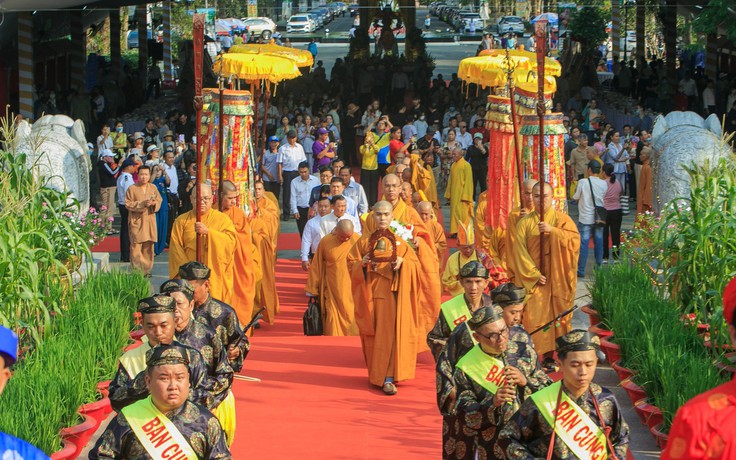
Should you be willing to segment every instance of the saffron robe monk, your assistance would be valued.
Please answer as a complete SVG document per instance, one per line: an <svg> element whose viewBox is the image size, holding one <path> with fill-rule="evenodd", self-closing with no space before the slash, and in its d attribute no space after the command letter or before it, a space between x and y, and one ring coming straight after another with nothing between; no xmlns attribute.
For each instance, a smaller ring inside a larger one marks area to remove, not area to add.
<svg viewBox="0 0 736 460"><path fill-rule="evenodd" d="M396 382L414 378L418 341L425 337L420 335L417 320L420 261L408 243L397 236L395 248L390 238L383 236L373 242L369 234L363 234L349 253L347 262L351 275L356 320L359 330L370 383L379 386L388 395L397 394ZM392 219L392 207L389 202L381 201L374 206L372 217L374 230L387 231ZM394 262L380 260L390 258L395 249L396 258Z"/></svg>
<svg viewBox="0 0 736 460"><path fill-rule="evenodd" d="M492 234L491 245L497 248L500 257L505 263L508 279L513 282L514 278L514 259L511 253L516 246L515 233L509 230L516 227L520 219L533 211L534 207L532 201L532 190L537 181L533 179L528 179L524 181L524 188L521 197L521 203L520 207L513 209L508 217L506 230L496 229Z"/></svg>
<svg viewBox="0 0 736 460"><path fill-rule="evenodd" d="M201 234L204 241L203 263L211 268L210 285L210 291L213 297L228 304L232 303L234 270L234 257L237 241L237 235L233 223L228 216L217 210L213 209L213 195L211 187L205 184L200 184L201 192L201 201L197 204L197 197L196 186L191 190L191 202L200 207L201 217L201 222L196 222L196 208L178 217L173 224L169 250L169 278L176 278L180 266L196 260L197 234Z"/></svg>
<svg viewBox="0 0 736 460"><path fill-rule="evenodd" d="M469 163L464 159L462 150L458 147L452 150L452 157L453 163L451 167L449 180L445 194L445 198L450 199L450 234L453 235L457 233L459 223L468 222L473 218L474 209L473 196L473 182L472 169Z"/></svg>
<svg viewBox="0 0 736 460"><path fill-rule="evenodd" d="M446 236L443 227L438 221L431 202L425 201L421 201L416 207L417 212L427 228L433 240L437 254L440 269L443 266L447 250L447 245ZM439 271L437 276L441 276Z"/></svg>
<svg viewBox="0 0 736 460"><path fill-rule="evenodd" d="M276 244L280 220L280 211L273 201L266 196L264 187L262 182L255 182L254 189L256 202L255 217L251 222L254 242L259 252L262 271L262 278L256 290L255 307L259 309L265 306L264 316L270 325L274 323L275 317L279 310L279 300L276 289L275 274L276 252Z"/></svg>
<svg viewBox="0 0 736 460"><path fill-rule="evenodd" d="M236 312L241 327L249 322L252 317L257 283L262 275L260 264L260 256L253 242L252 231L250 221L243 210L237 206L239 192L235 184L229 181L223 181L222 192L221 211L230 218L234 225L236 232L237 240L234 257L234 268L233 293L230 304Z"/></svg>
<svg viewBox="0 0 736 460"><path fill-rule="evenodd" d="M358 335L358 329L355 321L354 302L351 291L345 288L351 284L350 272L347 265L347 255L360 237L354 230L354 226L352 221L346 219L338 222L334 230L320 241L310 266L306 289L307 295L319 298L322 315L323 327L323 334L330 336L353 336Z"/></svg>
<svg viewBox="0 0 736 460"><path fill-rule="evenodd" d="M514 230L513 264L515 272L516 284L525 288L529 292L522 324L527 331L533 331L551 321L559 314L570 308L574 302L577 283L577 263L580 246L580 238L577 227L570 217L552 208L552 187L548 184L538 184L533 187L533 202L535 210L521 219ZM555 350L555 340L570 331L570 322L562 320L558 327L552 327L545 331L540 331L533 336L535 348L540 356L549 355ZM543 188L544 198L544 223L539 220L540 205L539 200ZM544 233L544 263L540 264L540 232Z"/></svg>

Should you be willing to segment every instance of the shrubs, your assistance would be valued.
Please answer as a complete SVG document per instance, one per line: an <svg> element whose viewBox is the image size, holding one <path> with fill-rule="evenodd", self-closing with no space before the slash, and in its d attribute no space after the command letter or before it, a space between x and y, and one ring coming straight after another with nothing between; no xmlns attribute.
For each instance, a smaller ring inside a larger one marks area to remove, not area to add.
<svg viewBox="0 0 736 460"><path fill-rule="evenodd" d="M64 427L75 425L81 420L77 412L79 406L97 399L96 386L98 382L111 379L116 369L116 362L128 340L128 334L133 325L133 315L137 300L148 295L150 291L149 281L140 274L114 272L95 274L88 278L68 304L67 310L53 319L47 327L46 340L40 344L16 366L14 376L0 398L3 409L0 413L0 430L29 441L48 453L60 449L59 430Z"/></svg>
<svg viewBox="0 0 736 460"><path fill-rule="evenodd" d="M591 291L596 307L601 314L603 320L614 332L615 342L621 346L622 359L627 367L638 371L634 381L646 390L652 404L661 409L664 421L664 429L668 430L673 417L679 407L690 398L725 381L716 368L695 328L684 324L674 303L656 291L647 273L648 267L633 263L622 263L598 269L595 274L595 283Z"/></svg>

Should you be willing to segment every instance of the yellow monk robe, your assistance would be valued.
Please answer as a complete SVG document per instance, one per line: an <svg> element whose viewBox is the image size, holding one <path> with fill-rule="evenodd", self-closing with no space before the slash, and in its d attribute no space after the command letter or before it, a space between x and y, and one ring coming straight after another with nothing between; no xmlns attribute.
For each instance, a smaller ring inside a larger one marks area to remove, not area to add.
<svg viewBox="0 0 736 460"><path fill-rule="evenodd" d="M350 251L347 261L351 276L352 291L355 305L355 318L359 331L370 382L375 385L381 387L386 377L391 376L397 381L412 379L415 375L416 359L420 330L417 323L419 280L420 262L413 250L406 244L397 245L397 255L404 259L399 271L395 271L389 262L377 263L374 270L370 264L366 267L362 267L362 258L370 253L370 237L364 233ZM382 244L386 249L375 249L375 257L388 257L391 253L390 242L383 238L375 244Z"/></svg>
<svg viewBox="0 0 736 460"><path fill-rule="evenodd" d="M233 222L237 236L237 242L234 257L234 270L233 295L230 304L236 312L241 326L246 324L252 319L257 280L261 279L260 258L253 242L252 229L248 218L242 209L234 207L224 212Z"/></svg>
<svg viewBox="0 0 736 460"><path fill-rule="evenodd" d="M445 291L450 293L452 297L459 295L464 293L464 289L460 283L458 278L460 270L464 265L472 261L476 261L478 260L476 251L473 251L472 255L466 259L459 251L458 251L450 255L445 266L442 277L442 285Z"/></svg>
<svg viewBox="0 0 736 460"><path fill-rule="evenodd" d="M350 239L344 242L334 234L328 234L320 241L310 267L307 283L305 289L307 293L319 296L322 315L324 336L358 336L358 330L355 320L354 304L352 293L348 288L351 282L350 273L347 266L347 256L354 245L361 237L354 232Z"/></svg>
<svg viewBox="0 0 736 460"><path fill-rule="evenodd" d="M505 231L498 229L494 231L494 236L501 260L505 261L505 266L507 273L508 279L518 285L522 283L516 283L515 278L515 259L513 253L516 246L516 233L510 230L517 227L520 220L524 217L521 213L521 208L514 208L509 214L507 222L507 228ZM525 215L529 214L533 210L526 210Z"/></svg>
<svg viewBox="0 0 736 460"><path fill-rule="evenodd" d="M202 216L201 221L208 229L208 234L202 236L204 242L203 261L212 271L209 279L211 296L216 299L228 304L232 304L234 270L234 257L237 241L237 235L233 223L228 216L219 211L212 209ZM169 249L169 277L174 278L178 276L179 267L188 262L196 260L196 235L195 230L196 210L192 210L176 218L173 225Z"/></svg>
<svg viewBox="0 0 736 460"><path fill-rule="evenodd" d="M526 331L532 331L543 325L572 306L575 298L577 282L577 265L580 246L580 237L575 223L565 214L550 208L545 215L545 222L555 227L551 233L544 235L544 263L543 272L547 279L546 285L536 284L540 278L540 257L539 216L536 211L529 213L519 221L514 231L515 245L513 249L513 257L516 276L515 283L527 289L526 305L522 322ZM569 318L558 327L553 324L547 332L541 331L533 336L534 345L539 355L555 350L555 340L571 330Z"/></svg>
<svg viewBox="0 0 736 460"><path fill-rule="evenodd" d="M475 212L475 218L474 222L475 228L475 234L477 239L476 246L495 258L497 261L499 258L495 248L491 247L492 229L486 222L487 198L487 191L482 191L477 198L477 206Z"/></svg>
<svg viewBox="0 0 736 460"><path fill-rule="evenodd" d="M259 309L265 305L264 318L272 325L276 314L279 310L279 299L276 289L275 274L276 252L276 242L280 220L280 211L273 201L264 195L256 201L257 208L255 216L251 222L253 233L253 240L258 250L260 257L262 274L261 281L256 290L255 301L255 308Z"/></svg>
<svg viewBox="0 0 736 460"><path fill-rule="evenodd" d="M431 202L438 220L442 221L442 215L440 211L436 180L432 169L426 167L424 162L418 154L410 154L410 167L412 172L411 183L415 191L423 191L427 201Z"/></svg>
<svg viewBox="0 0 736 460"><path fill-rule="evenodd" d="M451 165L450 176L445 194L445 198L450 199L450 234L456 234L459 223L468 222L473 218L473 184L472 169L470 165L463 157Z"/></svg>

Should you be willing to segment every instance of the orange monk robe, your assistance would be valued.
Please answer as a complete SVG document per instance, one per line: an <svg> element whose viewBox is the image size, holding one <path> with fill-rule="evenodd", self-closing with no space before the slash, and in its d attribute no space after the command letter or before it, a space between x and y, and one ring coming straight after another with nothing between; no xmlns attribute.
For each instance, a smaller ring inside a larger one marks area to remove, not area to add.
<svg viewBox="0 0 736 460"><path fill-rule="evenodd" d="M450 176L445 194L445 198L450 199L450 233L455 235L459 223L469 222L473 217L474 212L473 193L473 184L472 169L470 165L463 157L451 165Z"/></svg>
<svg viewBox="0 0 736 460"><path fill-rule="evenodd" d="M420 262L415 253L407 244L397 244L397 256L404 258L399 270L394 270L390 262L377 263L375 269L370 265L362 267L362 258L370 253L370 235L363 234L348 254L347 261L351 276L351 284L355 307L355 318L359 331L370 382L381 387L388 376L394 377L395 382L414 378L415 372L418 340L424 340L423 330L419 329L417 321ZM376 243L384 245L385 249L376 249L374 256L379 257L388 257L391 253L390 242L385 238Z"/></svg>
<svg viewBox="0 0 736 460"><path fill-rule="evenodd" d="M403 200L399 199L393 211L393 219L404 224L410 224L414 226L413 236L421 240L416 252L417 256L421 263L422 270L428 276L421 276L419 280L420 287L419 294L420 298L419 306L421 310L416 313L417 318L421 318L419 324L423 331L426 323L431 323L430 331L436 321L441 305L442 288L440 276L440 265L434 243L434 238L415 209L407 205ZM366 219L366 227L363 227L363 234L369 236L375 231L375 223L371 213ZM421 351L428 348L424 347L426 342L422 341ZM432 275L437 272L437 276Z"/></svg>
<svg viewBox="0 0 736 460"><path fill-rule="evenodd" d="M492 255L496 260L500 260L496 248L491 246L491 242L493 230L486 222L487 198L487 191L482 191L477 198L477 206L475 212L475 217L474 221L476 240L476 248L482 249L487 254Z"/></svg>
<svg viewBox="0 0 736 460"><path fill-rule="evenodd" d="M274 205L277 213L277 217L281 215L281 211L278 199L273 193L269 191L264 191L264 197L269 199ZM274 247L278 246L277 245L280 232L280 224L277 219L276 231L274 234ZM274 260L276 257L276 253L274 253Z"/></svg>
<svg viewBox="0 0 736 460"><path fill-rule="evenodd" d="M277 234L280 222L280 211L273 201L263 196L256 202L257 208L255 217L251 222L253 233L253 240L259 252L261 263L262 275L260 285L256 288L255 303L255 308L259 309L263 306L267 307L263 315L269 324L273 324L276 314L279 310L279 299L276 289L275 274L276 252L276 244Z"/></svg>
<svg viewBox="0 0 736 460"><path fill-rule="evenodd" d="M217 210L212 209L201 217L201 221L208 229L208 233L202 236L204 242L203 261L211 270L209 282L212 297L225 303L232 304L234 268L234 257L237 241L237 235L233 223L228 216ZM192 210L176 218L173 225L169 249L169 277L174 278L178 276L179 267L188 262L196 260L196 235L195 231L196 215L196 210Z"/></svg>
<svg viewBox="0 0 736 460"><path fill-rule="evenodd" d="M517 207L510 212L507 221L507 230L495 229L492 235L492 245L495 245L498 249L500 260L505 263L508 279L518 285L521 283L515 283L515 259L513 253L516 246L516 240L515 233L510 230L517 227L519 221L526 215L532 212L532 210L526 210L524 215L521 214L521 208Z"/></svg>
<svg viewBox="0 0 736 460"><path fill-rule="evenodd" d="M241 326L246 324L252 319L257 280L261 279L260 259L257 249L254 244L250 222L243 210L237 207L233 207L223 212L233 221L237 236L237 242L234 255L234 266L233 295L230 304L235 310Z"/></svg>
<svg viewBox="0 0 736 460"><path fill-rule="evenodd" d="M358 329L355 321L354 304L352 293L348 288L351 284L350 272L347 265L347 256L351 249L361 237L354 232L350 239L344 242L334 234L329 234L320 240L318 247L310 266L309 273L305 290L309 294L319 297L322 315L323 327L323 334L329 336L358 336Z"/></svg>
<svg viewBox="0 0 736 460"><path fill-rule="evenodd" d="M443 227L435 218L425 223L425 225L428 229L433 239L439 263L440 269L443 267L447 251L447 244L445 232Z"/></svg>
<svg viewBox="0 0 736 460"><path fill-rule="evenodd" d="M527 300L522 322L526 331L532 331L553 320L556 316L570 308L574 302L577 284L577 264L580 246L580 238L577 227L570 217L551 208L545 215L545 222L553 226L553 231L544 237L544 267L540 273L540 247L539 216L535 210L520 220L514 231L516 245L513 249L514 266L516 271L516 284L527 289ZM554 324L546 331L541 331L532 336L537 354L541 355L555 350L555 340L571 330L571 321L567 317L558 327ZM546 285L538 285L542 271L547 278Z"/></svg>
<svg viewBox="0 0 736 460"><path fill-rule="evenodd" d="M639 178L637 184L637 201L636 216L652 210L652 203L653 199L652 192L652 169L649 162L649 159L643 161L643 165L641 169Z"/></svg>

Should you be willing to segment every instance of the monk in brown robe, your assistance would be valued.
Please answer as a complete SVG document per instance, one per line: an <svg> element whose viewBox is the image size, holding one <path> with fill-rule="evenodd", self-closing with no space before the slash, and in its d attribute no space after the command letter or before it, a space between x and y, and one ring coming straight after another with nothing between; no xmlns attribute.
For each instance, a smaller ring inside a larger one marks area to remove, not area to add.
<svg viewBox="0 0 736 460"><path fill-rule="evenodd" d="M338 222L334 230L320 240L318 247L310 266L308 278L305 290L308 296L319 298L322 315L323 327L323 334L330 336L353 336L358 335L358 329L355 321L354 302L351 291L345 288L351 284L350 272L347 265L347 257L354 244L359 240L360 236L354 232L354 225L352 221L346 219Z"/></svg>
<svg viewBox="0 0 736 460"><path fill-rule="evenodd" d="M551 321L558 315L571 307L574 302L577 284L577 264L580 246L580 238L577 227L570 217L552 207L552 187L546 183L533 186L533 199L534 211L521 218L513 231L515 245L512 252L517 285L523 286L529 292L522 323L526 331L533 331ZM555 348L555 340L571 330L570 321L563 321L547 330L536 333L533 338L536 351L541 357L550 358ZM540 222L540 196L543 192L544 200L544 221ZM540 261L540 250L543 247L543 261ZM540 232L544 235L542 246L540 240Z"/></svg>
<svg viewBox="0 0 736 460"><path fill-rule="evenodd" d="M637 198L637 203L636 216L652 211L652 203L653 199L652 194L652 169L650 165L650 156L652 152L651 147L643 147L640 153L640 158L642 165L638 181Z"/></svg>
<svg viewBox="0 0 736 460"><path fill-rule="evenodd" d="M255 200L256 198L255 217L251 222L254 242L259 252L262 271L262 276L260 284L256 289L255 304L256 309L266 306L264 317L270 324L274 324L275 316L279 309L279 300L276 288L275 274L276 252L276 244L280 220L280 213L279 209L272 200L265 196L263 183L259 181L254 184Z"/></svg>
<svg viewBox="0 0 736 460"><path fill-rule="evenodd" d="M201 222L196 222L196 208L177 217L173 225L169 249L169 277L174 278L178 275L180 266L196 260L196 235L201 234L204 241L203 263L211 269L210 280L210 292L213 298L228 304L232 302L234 270L233 258L235 252L237 239L235 228L229 217L217 210L213 209L213 194L211 186L206 184L199 184L201 191L201 201L197 204L197 190L195 186L191 192L191 202L196 206L200 206L201 216Z"/></svg>
<svg viewBox="0 0 736 460"><path fill-rule="evenodd" d="M234 269L233 292L230 304L236 312L241 327L249 322L252 318L257 281L261 278L262 274L260 266L260 256L254 244L250 221L243 210L237 206L239 192L235 184L229 181L222 181L222 194L221 209L233 222L236 232L237 240L234 257Z"/></svg>
<svg viewBox="0 0 736 460"><path fill-rule="evenodd" d="M153 246L157 241L156 213L162 204L162 198L156 186L150 183L151 172L149 166L141 166L138 171L138 179L137 183L129 187L125 195L125 205L129 212L128 225L130 240L130 258L132 268L143 272L146 276L150 276L153 264L154 254Z"/></svg>
<svg viewBox="0 0 736 460"><path fill-rule="evenodd" d="M355 317L359 330L365 359L368 369L370 383L379 386L389 396L397 393L396 382L414 378L418 340L423 339L417 321L420 262L408 242L397 236L394 243L389 236L371 237L372 233L361 236L348 255L348 266L350 270L355 308ZM392 219L392 205L386 201L380 201L374 207L371 216L373 231L387 232ZM395 261L390 261L395 249Z"/></svg>

